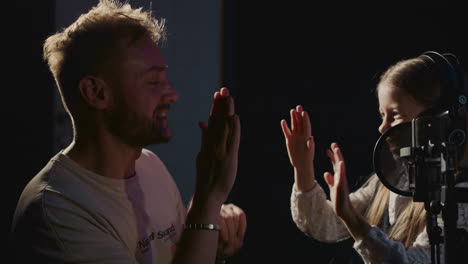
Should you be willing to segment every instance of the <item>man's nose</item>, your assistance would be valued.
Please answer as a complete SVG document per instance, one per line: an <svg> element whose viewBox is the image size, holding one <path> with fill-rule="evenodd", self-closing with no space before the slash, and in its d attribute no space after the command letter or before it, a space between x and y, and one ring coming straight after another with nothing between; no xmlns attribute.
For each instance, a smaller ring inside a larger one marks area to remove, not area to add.
<svg viewBox="0 0 468 264"><path fill-rule="evenodd" d="M179 95L176 89L168 82L167 85L167 92L164 97L164 99L168 101L170 103L176 102L178 100L179 96Z"/></svg>

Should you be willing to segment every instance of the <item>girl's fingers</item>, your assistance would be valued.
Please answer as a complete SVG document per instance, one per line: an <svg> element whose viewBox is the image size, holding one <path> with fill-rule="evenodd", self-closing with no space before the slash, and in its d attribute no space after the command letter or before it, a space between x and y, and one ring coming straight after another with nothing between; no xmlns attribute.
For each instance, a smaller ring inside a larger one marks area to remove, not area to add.
<svg viewBox="0 0 468 264"><path fill-rule="evenodd" d="M281 125L283 133L286 139L287 139L292 136L291 130L289 128L286 120L282 119L284 120L281 120Z"/></svg>
<svg viewBox="0 0 468 264"><path fill-rule="evenodd" d="M310 136L311 134L311 126L309 117L306 111L303 111L301 115L302 118L303 128L305 135Z"/></svg>
<svg viewBox="0 0 468 264"><path fill-rule="evenodd" d="M337 173L336 171L335 175L337 176L335 180L335 182L336 186L340 186L340 190L341 190L347 193L348 192L347 187L347 180L345 168L345 162L343 161L339 161L337 168L338 167Z"/></svg>
<svg viewBox="0 0 468 264"><path fill-rule="evenodd" d="M296 107L296 111L300 114L302 113L303 109L301 105L297 105Z"/></svg>
<svg viewBox="0 0 468 264"><path fill-rule="evenodd" d="M324 175L324 179L327 184L328 185L330 189L334 186L334 179L333 175L329 172L325 172Z"/></svg>
<svg viewBox="0 0 468 264"><path fill-rule="evenodd" d="M336 162L335 157L333 153L330 149L327 149L326 151L326 155L328 156L331 161L333 166L334 166Z"/></svg>
<svg viewBox="0 0 468 264"><path fill-rule="evenodd" d="M291 130L292 132L296 132L297 130L298 125L298 121L296 117L296 111L295 109L291 109L290 111L291 121Z"/></svg>
<svg viewBox="0 0 468 264"><path fill-rule="evenodd" d="M302 107L298 106L297 105L295 112L295 118L297 126L296 129L299 133L300 132L303 130L302 113Z"/></svg>
<svg viewBox="0 0 468 264"><path fill-rule="evenodd" d="M337 160L343 161L344 160L342 154L341 150L336 143L334 143L334 147L333 151L336 159Z"/></svg>

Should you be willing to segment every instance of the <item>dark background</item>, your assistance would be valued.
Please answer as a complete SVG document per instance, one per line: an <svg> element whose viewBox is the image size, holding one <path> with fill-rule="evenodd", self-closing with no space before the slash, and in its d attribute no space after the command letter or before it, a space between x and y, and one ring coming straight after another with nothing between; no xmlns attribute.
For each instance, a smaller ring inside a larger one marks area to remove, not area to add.
<svg viewBox="0 0 468 264"><path fill-rule="evenodd" d="M289 110L300 103L309 113L316 144L316 173L319 183L328 191L322 177L323 172L332 170L324 151L334 141L339 143L343 151L351 190L355 190L372 171L372 150L379 136L377 128L380 122L376 97L373 91L382 72L399 60L417 56L427 50L455 53L462 62L467 60L466 29L466 16L461 5L447 2L425 2L419 5L413 1L377 1L358 4L353 1L333 1L326 4L315 1L284 1L280 4L268 4L264 1L228 1L225 10L226 26L225 81L228 87L235 87L233 92L242 124L242 131L238 179L231 198L247 212L248 226L244 248L237 257L240 263L328 263L330 256L344 254L341 250L350 247L353 241L349 240L338 244L322 244L304 235L294 224L290 212L290 195L293 182L293 171L288 158L280 125L281 118L289 121Z"/></svg>
<svg viewBox="0 0 468 264"><path fill-rule="evenodd" d="M445 2L400 3L393 1L377 1L373 4L358 4L351 1L336 1L326 4L309 1L286 1L276 4L272 1L245 1L225 0L224 5L224 63L223 76L224 84L231 89L242 124L242 135L239 159L238 179L229 199L247 212L248 224L244 247L234 259L233 263L327 263L331 256L339 253L339 249L350 246L352 241L336 244L322 244L302 234L291 220L289 201L293 178L280 126L280 119L289 119L289 110L300 103L309 113L316 142L316 173L319 183L326 188L320 175L331 168L324 152L331 142L339 142L346 160L350 186L353 191L372 171L372 149L379 135L377 129L379 122L376 99L373 92L379 76L387 67L401 59L416 56L427 50L455 53L463 61L467 61L466 22L461 3ZM14 4L14 10L20 10L21 16L6 23L2 38L7 45L4 55L7 59L3 69L3 123L4 155L3 172L6 195L7 233L15 204L24 185L52 157L52 97L54 89L51 76L41 58L43 39L54 30L54 1L22 1Z"/></svg>
<svg viewBox="0 0 468 264"><path fill-rule="evenodd" d="M42 59L42 44L46 37L54 31L54 0L44 1L12 1L4 3L1 37L3 50L2 55L2 97L1 112L3 117L1 122L2 138L2 159L3 195L6 206L2 215L5 220L3 227L4 237L7 238L10 230L11 219L19 196L26 183L48 162L52 155L53 115L53 97L54 91L53 78L48 70L47 65ZM4 252L8 253L8 249Z"/></svg>

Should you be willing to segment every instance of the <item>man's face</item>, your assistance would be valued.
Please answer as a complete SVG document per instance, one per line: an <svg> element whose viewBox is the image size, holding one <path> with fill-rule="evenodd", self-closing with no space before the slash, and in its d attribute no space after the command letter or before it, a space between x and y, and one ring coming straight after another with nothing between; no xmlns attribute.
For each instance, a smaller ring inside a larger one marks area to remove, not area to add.
<svg viewBox="0 0 468 264"><path fill-rule="evenodd" d="M171 104L178 99L178 94L169 83L166 77L167 67L161 54L159 47L148 37L144 37L130 44L127 49L127 53L123 55L123 60L119 65L118 76L112 76L113 93L112 106L108 113L108 117L111 132L131 146L140 147L169 141L171 137L171 133L166 115L170 108Z"/></svg>

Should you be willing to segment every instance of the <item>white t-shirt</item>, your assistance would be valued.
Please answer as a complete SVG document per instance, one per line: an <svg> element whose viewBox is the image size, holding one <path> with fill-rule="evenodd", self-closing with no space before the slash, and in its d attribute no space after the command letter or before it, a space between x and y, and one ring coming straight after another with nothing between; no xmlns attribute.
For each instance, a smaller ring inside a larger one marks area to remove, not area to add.
<svg viewBox="0 0 468 264"><path fill-rule="evenodd" d="M179 191L173 179L160 159L151 151L144 149L136 162L136 175L128 179L115 179L101 176L83 168L61 153L52 158L45 168L32 179L23 191L18 203L13 222L13 240L16 251L23 256L32 257L40 263L107 263L111 264L126 263L169 263L172 258L176 243L180 237L186 213Z"/></svg>

